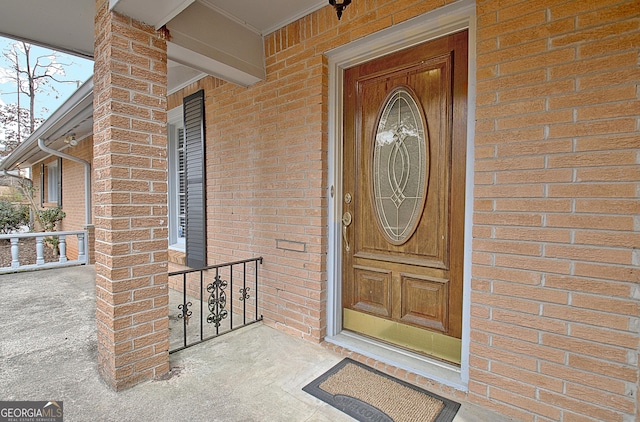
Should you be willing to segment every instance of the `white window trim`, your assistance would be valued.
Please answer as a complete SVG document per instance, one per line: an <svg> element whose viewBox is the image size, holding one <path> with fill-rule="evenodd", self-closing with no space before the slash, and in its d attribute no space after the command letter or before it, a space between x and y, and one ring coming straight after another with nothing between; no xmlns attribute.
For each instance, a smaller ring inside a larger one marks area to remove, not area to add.
<svg viewBox="0 0 640 422"><path fill-rule="evenodd" d="M177 130L184 127L183 118L183 106L181 105L168 111L167 120L168 142L168 194L169 242L169 248L177 251L186 252L185 237L178 238L178 224L179 204L176 197L176 193L178 189L179 183L177 176L178 172L178 158L175 152L177 148Z"/></svg>

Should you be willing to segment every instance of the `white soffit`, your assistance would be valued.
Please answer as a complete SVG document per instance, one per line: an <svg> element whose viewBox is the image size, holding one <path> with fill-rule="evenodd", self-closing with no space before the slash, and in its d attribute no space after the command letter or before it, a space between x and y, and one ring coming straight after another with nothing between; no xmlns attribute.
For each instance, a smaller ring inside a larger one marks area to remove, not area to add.
<svg viewBox="0 0 640 422"><path fill-rule="evenodd" d="M259 77L253 76L209 57L195 52L172 42L167 42L167 54L175 62L196 70L245 87L252 85L264 79ZM169 87L170 91L176 91L175 87Z"/></svg>
<svg viewBox="0 0 640 422"><path fill-rule="evenodd" d="M0 35L29 42L38 45L88 58L93 58L94 40L94 25L95 1L79 0L52 1L32 0L0 0Z"/></svg>
<svg viewBox="0 0 640 422"><path fill-rule="evenodd" d="M195 2L166 24L170 34L167 52L170 59L182 64L202 71L225 80L247 86L266 78L263 37L247 27L199 2Z"/></svg>
<svg viewBox="0 0 640 422"><path fill-rule="evenodd" d="M250 28L261 35L266 35L315 11L323 7L328 6L328 0L199 0L200 2Z"/></svg>
<svg viewBox="0 0 640 422"><path fill-rule="evenodd" d="M158 29L164 25L170 20L176 16L196 0L155 0L152 2L136 0L109 0L110 9L151 25Z"/></svg>
<svg viewBox="0 0 640 422"><path fill-rule="evenodd" d="M167 91L169 95L184 87L199 80L207 75L203 72L202 71L185 66L172 60L168 60L167 85Z"/></svg>

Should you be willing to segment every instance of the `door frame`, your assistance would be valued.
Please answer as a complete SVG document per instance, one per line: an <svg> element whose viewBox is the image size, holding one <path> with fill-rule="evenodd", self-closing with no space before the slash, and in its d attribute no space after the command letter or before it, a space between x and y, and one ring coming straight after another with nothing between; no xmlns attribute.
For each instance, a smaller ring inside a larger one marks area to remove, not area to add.
<svg viewBox="0 0 640 422"><path fill-rule="evenodd" d="M476 13L474 0L463 0L435 10L326 52L329 73L328 100L329 111L328 118L328 243L327 266L328 285L327 298L327 333L325 340L381 361L433 379L444 384L464 391L468 390L469 370L470 308L472 236L475 114ZM465 202L464 258L461 366L457 367L391 347L342 330L342 294L341 290L342 264L341 224L342 208L342 179L343 175L342 158L343 75L345 69L386 55L393 52L459 31L469 29L467 144Z"/></svg>

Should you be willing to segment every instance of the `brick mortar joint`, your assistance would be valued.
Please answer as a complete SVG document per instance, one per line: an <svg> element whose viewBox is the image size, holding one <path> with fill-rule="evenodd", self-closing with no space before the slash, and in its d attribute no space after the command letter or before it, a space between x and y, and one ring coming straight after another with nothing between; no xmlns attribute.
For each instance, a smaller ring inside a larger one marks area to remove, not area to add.
<svg viewBox="0 0 640 422"><path fill-rule="evenodd" d="M110 59L112 62L130 65L132 69L137 69L148 73L154 75L161 77L165 76L167 72L145 68L138 66L132 65L134 64L123 62L118 60ZM145 79L143 79L139 76L133 75L129 69L127 72L120 71L113 69L109 69L109 73L134 79L148 81ZM147 82L153 82L152 80Z"/></svg>

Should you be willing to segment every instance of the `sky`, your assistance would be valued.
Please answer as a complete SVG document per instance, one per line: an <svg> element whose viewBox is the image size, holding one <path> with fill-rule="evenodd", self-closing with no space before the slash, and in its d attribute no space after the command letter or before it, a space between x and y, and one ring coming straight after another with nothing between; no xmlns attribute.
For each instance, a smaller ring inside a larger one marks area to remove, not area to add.
<svg viewBox="0 0 640 422"><path fill-rule="evenodd" d="M37 117L47 118L50 115L84 82L91 77L93 70L93 61L67 54L62 53L58 53L58 61L62 63L71 63L71 66L63 66L64 75L56 75L61 79L75 81L75 83L56 84L55 86L60 95L51 94L53 95L42 94L36 95L36 102L35 113ZM17 97L15 83L7 82L9 83L0 83L0 103L8 104L17 102ZM0 77L4 69L10 67L11 63L6 59L3 53L11 48L11 46L15 41L4 37L0 37ZM32 48L32 57L43 56L49 56L52 52L52 50L34 46ZM21 107L28 107L28 100L26 96L22 96L21 100ZM47 112L42 112L43 107L47 109ZM3 78L0 78L0 82L4 82Z"/></svg>

